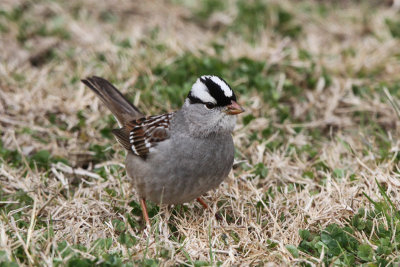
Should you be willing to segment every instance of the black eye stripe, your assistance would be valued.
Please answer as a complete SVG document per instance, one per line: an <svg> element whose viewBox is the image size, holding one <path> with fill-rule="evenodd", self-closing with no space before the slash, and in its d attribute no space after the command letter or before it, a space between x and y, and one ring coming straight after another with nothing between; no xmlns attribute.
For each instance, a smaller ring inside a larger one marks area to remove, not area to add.
<svg viewBox="0 0 400 267"><path fill-rule="evenodd" d="M209 94L216 100L217 104L217 106L226 106L230 104L232 100L236 101L236 97L233 91L232 90L232 95L231 97L227 97L221 87L210 78L204 76L200 78L200 81L204 84L205 84L208 89ZM223 79L219 78L226 83L229 88L230 88L228 84L227 84Z"/></svg>
<svg viewBox="0 0 400 267"><path fill-rule="evenodd" d="M219 77L215 76L201 76L197 82L196 83L200 82L201 83L205 86L204 90L213 98L214 98L216 103L215 106L223 107L228 105L231 104L232 100L236 102L236 96L232 89L231 88L226 82L226 81ZM198 103L202 104L206 104L205 100L200 99L198 96L194 95L192 91L190 91L187 97L191 104L195 104ZM215 79L219 79L231 90L232 94L230 97L225 96L225 91L224 91L219 84L214 81Z"/></svg>

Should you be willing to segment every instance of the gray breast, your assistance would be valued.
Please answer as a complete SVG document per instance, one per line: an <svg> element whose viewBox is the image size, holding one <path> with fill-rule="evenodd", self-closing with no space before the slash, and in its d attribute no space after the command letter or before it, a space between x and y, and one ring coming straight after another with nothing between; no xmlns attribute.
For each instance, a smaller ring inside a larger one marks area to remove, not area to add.
<svg viewBox="0 0 400 267"><path fill-rule="evenodd" d="M233 164L234 152L233 140L230 133L219 135L214 138L196 138L183 134L175 134L170 139L159 144L146 160L131 154L127 156L126 166L128 175L132 178L134 185L140 196L157 203L173 204L177 204L190 201L200 196L210 190L218 186L229 173Z"/></svg>

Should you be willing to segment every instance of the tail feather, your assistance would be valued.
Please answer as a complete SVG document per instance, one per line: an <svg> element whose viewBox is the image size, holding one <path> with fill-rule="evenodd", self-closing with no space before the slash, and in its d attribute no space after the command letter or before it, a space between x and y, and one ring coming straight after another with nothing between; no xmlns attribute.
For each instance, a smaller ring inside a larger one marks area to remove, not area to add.
<svg viewBox="0 0 400 267"><path fill-rule="evenodd" d="M113 129L112 132L116 138L119 143L127 150L130 151L132 146L129 141L130 141L129 137L130 133L128 129L125 127L118 129Z"/></svg>
<svg viewBox="0 0 400 267"><path fill-rule="evenodd" d="M111 83L104 79L96 76L92 76L82 80L81 81L93 91L102 101L110 110L113 114L121 127L128 122L140 118L145 116L132 104L121 94L119 90L114 87Z"/></svg>

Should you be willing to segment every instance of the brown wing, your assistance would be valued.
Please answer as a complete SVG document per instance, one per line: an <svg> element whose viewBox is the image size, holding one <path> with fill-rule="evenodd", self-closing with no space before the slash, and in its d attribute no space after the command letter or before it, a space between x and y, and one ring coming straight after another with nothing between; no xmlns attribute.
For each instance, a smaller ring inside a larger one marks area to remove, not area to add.
<svg viewBox="0 0 400 267"><path fill-rule="evenodd" d="M150 148L156 146L158 142L164 141L169 138L169 130L170 120L172 116L172 113L156 116L152 116L131 121L126 124L123 128L119 129L113 130L113 132L120 144L126 149L130 151L136 155L146 158L146 157L150 151Z"/></svg>

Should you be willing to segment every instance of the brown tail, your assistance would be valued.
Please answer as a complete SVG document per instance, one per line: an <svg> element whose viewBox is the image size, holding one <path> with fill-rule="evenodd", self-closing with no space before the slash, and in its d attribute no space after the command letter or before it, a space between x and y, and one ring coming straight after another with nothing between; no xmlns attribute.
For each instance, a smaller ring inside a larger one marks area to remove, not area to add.
<svg viewBox="0 0 400 267"><path fill-rule="evenodd" d="M130 138L129 140L130 134L130 132L128 128L124 127L123 128L117 129L113 129L112 132L116 138L117 140L126 150L131 151L132 144L130 144Z"/></svg>
<svg viewBox="0 0 400 267"><path fill-rule="evenodd" d="M113 114L121 127L128 122L140 118L145 116L132 104L121 94L119 90L114 87L111 83L104 79L99 77L95 76L80 80L91 89L102 101L110 110Z"/></svg>

